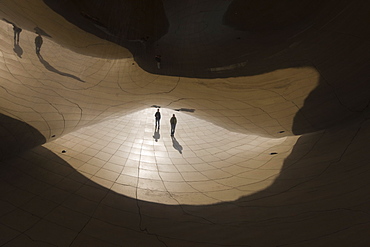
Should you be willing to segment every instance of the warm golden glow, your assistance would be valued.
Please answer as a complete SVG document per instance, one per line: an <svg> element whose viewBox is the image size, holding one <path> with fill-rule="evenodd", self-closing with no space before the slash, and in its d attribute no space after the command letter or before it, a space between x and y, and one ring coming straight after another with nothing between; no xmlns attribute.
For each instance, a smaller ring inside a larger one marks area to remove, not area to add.
<svg viewBox="0 0 370 247"><path fill-rule="evenodd" d="M268 138L255 135L249 135L232 132L206 121L196 118L190 113L179 112L164 108L160 109L162 116L160 129L155 131L154 118L155 108L149 108L135 113L107 120L101 123L81 129L58 139L44 146L56 153L78 171L93 181L121 194L146 201L168 204L179 204L202 205L234 200L264 189L273 183L275 179L279 174L285 158L289 155L298 137L294 136L278 138ZM174 137L170 137L170 129L169 120L173 113L177 115L178 123ZM60 152L66 149L66 153Z"/></svg>

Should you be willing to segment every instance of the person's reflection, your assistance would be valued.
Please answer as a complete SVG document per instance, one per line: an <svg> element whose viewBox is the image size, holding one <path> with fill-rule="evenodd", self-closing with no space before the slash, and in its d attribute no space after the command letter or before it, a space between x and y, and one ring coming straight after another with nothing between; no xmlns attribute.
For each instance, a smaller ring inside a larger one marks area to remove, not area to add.
<svg viewBox="0 0 370 247"><path fill-rule="evenodd" d="M22 29L14 24L15 23L10 23L13 25L14 37L14 49L13 47L14 52L18 55L18 57L22 58L23 50L20 46L19 43L20 38L20 34L22 31Z"/></svg>
<svg viewBox="0 0 370 247"><path fill-rule="evenodd" d="M4 18L2 20L12 25L13 26L14 36L14 46L19 45L20 35L21 31L22 33L22 28L19 27L12 22Z"/></svg>
<svg viewBox="0 0 370 247"><path fill-rule="evenodd" d="M180 154L182 154L183 147L180 145L174 136L171 136L172 141L173 143L173 147L178 151L179 151Z"/></svg>
<svg viewBox="0 0 370 247"><path fill-rule="evenodd" d="M22 30L21 28L13 24L14 38L14 45L19 45L20 34Z"/></svg>
<svg viewBox="0 0 370 247"><path fill-rule="evenodd" d="M36 36L35 41L36 50L36 54L40 54L40 50L43 43L43 39L39 33L38 32L38 36Z"/></svg>
<svg viewBox="0 0 370 247"><path fill-rule="evenodd" d="M157 143L159 138L160 140L160 136L159 129L158 128L155 128L155 131L153 137L154 138Z"/></svg>

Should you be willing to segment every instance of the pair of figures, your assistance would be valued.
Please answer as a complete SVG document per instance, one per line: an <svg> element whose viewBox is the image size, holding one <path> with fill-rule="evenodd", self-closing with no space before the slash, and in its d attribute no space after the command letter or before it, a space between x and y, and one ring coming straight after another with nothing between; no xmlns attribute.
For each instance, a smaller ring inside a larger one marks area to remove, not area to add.
<svg viewBox="0 0 370 247"><path fill-rule="evenodd" d="M174 113L170 120L171 128L171 136L174 136L176 126L177 122L177 120L175 116L175 115ZM160 113L159 108L155 114L155 125L156 129L159 129L160 125L161 114Z"/></svg>

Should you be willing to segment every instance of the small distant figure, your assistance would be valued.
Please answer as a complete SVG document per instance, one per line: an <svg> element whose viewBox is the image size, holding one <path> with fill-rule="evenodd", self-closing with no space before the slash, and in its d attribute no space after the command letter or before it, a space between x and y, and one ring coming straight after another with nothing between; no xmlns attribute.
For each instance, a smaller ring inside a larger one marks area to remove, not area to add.
<svg viewBox="0 0 370 247"><path fill-rule="evenodd" d="M176 126L177 122L177 120L175 116L175 115L174 113L170 120L171 128L171 136L174 136Z"/></svg>
<svg viewBox="0 0 370 247"><path fill-rule="evenodd" d="M155 128L158 129L160 128L160 124L161 114L158 108L157 111L155 114Z"/></svg>
<svg viewBox="0 0 370 247"><path fill-rule="evenodd" d="M43 39L39 33L38 32L38 36L35 38L36 54L40 54L40 50L43 43Z"/></svg>
<svg viewBox="0 0 370 247"><path fill-rule="evenodd" d="M19 27L13 24L14 38L14 42L15 46L17 44L19 44L20 34L22 31L23 30Z"/></svg>
<svg viewBox="0 0 370 247"><path fill-rule="evenodd" d="M156 54L155 59L157 63L157 68L160 69L161 67L161 55L157 55Z"/></svg>

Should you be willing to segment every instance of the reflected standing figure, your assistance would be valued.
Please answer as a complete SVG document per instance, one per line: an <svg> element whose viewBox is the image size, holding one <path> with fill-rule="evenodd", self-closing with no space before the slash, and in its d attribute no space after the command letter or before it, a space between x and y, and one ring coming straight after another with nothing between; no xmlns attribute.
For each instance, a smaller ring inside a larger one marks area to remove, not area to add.
<svg viewBox="0 0 370 247"><path fill-rule="evenodd" d="M43 43L43 39L41 35L38 33L38 35L35 39L36 53L37 54L41 53L40 52L41 47Z"/></svg>
<svg viewBox="0 0 370 247"><path fill-rule="evenodd" d="M19 27L12 23L13 27L14 35L14 49L13 47L14 52L18 55L18 57L22 58L23 50L20 46L19 44L20 36L21 31L22 33L22 28Z"/></svg>
<svg viewBox="0 0 370 247"><path fill-rule="evenodd" d="M175 116L175 115L174 113L170 120L171 128L171 136L174 136L176 126L177 122L177 120Z"/></svg>
<svg viewBox="0 0 370 247"><path fill-rule="evenodd" d="M157 68L160 69L161 67L161 55L157 55L156 54L155 59L157 63Z"/></svg>
<svg viewBox="0 0 370 247"><path fill-rule="evenodd" d="M23 30L19 27L13 24L14 38L14 45L18 45L19 44L20 34L22 31Z"/></svg>
<svg viewBox="0 0 370 247"><path fill-rule="evenodd" d="M160 124L161 114L158 108L157 111L154 116L155 116L155 128L158 129L160 128Z"/></svg>

